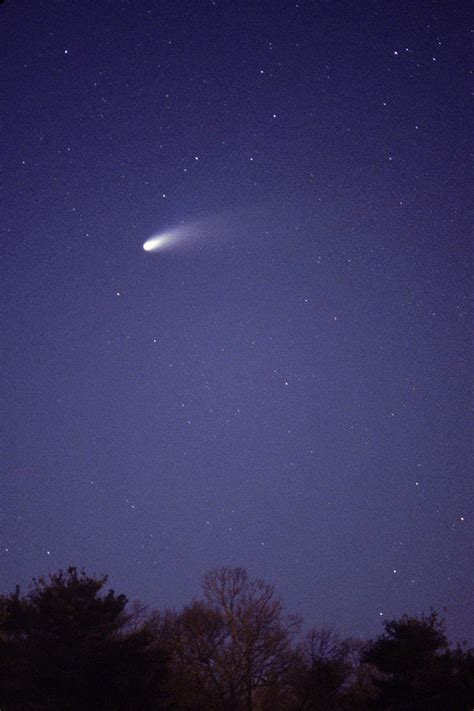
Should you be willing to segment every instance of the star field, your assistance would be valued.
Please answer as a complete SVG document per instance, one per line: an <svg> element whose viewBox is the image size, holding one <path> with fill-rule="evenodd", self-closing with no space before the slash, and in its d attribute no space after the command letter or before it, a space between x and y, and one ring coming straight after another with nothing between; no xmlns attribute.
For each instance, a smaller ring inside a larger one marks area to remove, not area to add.
<svg viewBox="0 0 474 711"><path fill-rule="evenodd" d="M469 293L471 257L468 216L467 6L435 3L201 2L156 3L120 1L72 4L11 0L0 7L5 53L1 69L7 94L3 135L4 175L2 314L3 318L1 590L6 592L38 575L76 564L93 573L109 573L112 586L155 607L181 606L197 594L203 573L217 565L239 565L274 584L289 611L302 614L308 624L334 626L344 634L378 635L383 619L446 607L449 636L472 641L472 457L469 386L472 366Z"/></svg>

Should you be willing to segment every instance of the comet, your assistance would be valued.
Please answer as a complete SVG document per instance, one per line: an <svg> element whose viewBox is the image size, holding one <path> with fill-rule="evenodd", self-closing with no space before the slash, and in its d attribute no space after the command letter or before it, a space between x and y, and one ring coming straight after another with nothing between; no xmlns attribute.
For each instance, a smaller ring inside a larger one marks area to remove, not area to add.
<svg viewBox="0 0 474 711"><path fill-rule="evenodd" d="M143 250L148 253L159 253L166 252L198 250L205 248L218 249L230 240L236 240L241 238L241 234L248 232L248 226L252 224L247 215L248 211L234 209L193 219L184 220L148 237L143 244Z"/></svg>
<svg viewBox="0 0 474 711"><path fill-rule="evenodd" d="M144 252L152 253L173 250L188 246L196 239L198 232L198 226L194 223L186 224L182 224L157 234L153 235L146 240L143 245Z"/></svg>
<svg viewBox="0 0 474 711"><path fill-rule="evenodd" d="M147 252L153 252L160 251L166 247L170 247L173 243L173 235L169 233L164 234L151 237L145 241L143 245L143 249Z"/></svg>

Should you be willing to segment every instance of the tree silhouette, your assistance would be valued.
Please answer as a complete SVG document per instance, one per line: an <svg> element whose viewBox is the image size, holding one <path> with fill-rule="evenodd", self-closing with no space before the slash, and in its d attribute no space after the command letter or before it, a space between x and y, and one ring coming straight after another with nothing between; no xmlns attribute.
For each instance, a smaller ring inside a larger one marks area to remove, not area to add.
<svg viewBox="0 0 474 711"><path fill-rule="evenodd" d="M1 621L0 656L3 671L0 680L0 704L6 710L47 709L51 711L69 709L113 710L129 709L133 700L133 709L158 709L160 690L165 668L164 654L156 648L150 632L145 625L130 632L126 630L128 619L125 609L128 599L123 595L116 595L113 590L101 595L107 577L91 577L71 566L66 572L61 571L46 578L35 579L28 595L21 597L19 587L13 594L0 598Z"/></svg>
<svg viewBox="0 0 474 711"><path fill-rule="evenodd" d="M385 623L385 632L373 642L341 638L330 629L311 629L303 639L295 637L300 620L285 614L272 586L261 580L252 580L243 568L224 567L209 572L203 580L203 596L181 610L150 613L138 602L128 607L126 597L105 589L107 577L92 577L74 567L34 581L27 594L0 595L0 711L221 711L471 711L474 706L474 653L458 645L455 649L448 645L443 622L435 612L419 617L407 616Z"/></svg>
<svg viewBox="0 0 474 711"><path fill-rule="evenodd" d="M295 660L292 666L291 678L297 709L316 711L329 711L340 708L343 684L347 680L352 668L349 654L350 650L347 640L341 640L337 634L331 629L311 629L299 646Z"/></svg>
<svg viewBox="0 0 474 711"><path fill-rule="evenodd" d="M427 616L423 615L419 618L405 615L398 620L385 622L385 633L369 646L364 656L365 661L375 666L382 674L377 683L380 693L376 703L376 709L388 709L395 711L444 711L470 711L474 702L473 683L473 659L471 650L466 652L459 647L454 651L450 650L444 629L444 621L440 620L436 611Z"/></svg>
<svg viewBox="0 0 474 711"><path fill-rule="evenodd" d="M260 580L250 580L245 569L225 567L210 572L205 576L203 586L204 599L195 602L178 615L169 615L160 621L160 641L167 646L171 654L175 690L180 694L179 709L218 709L222 711L240 710L253 711L258 690L278 685L287 671L291 655L290 637L298 624L297 618L283 616L281 601L275 598L273 587Z"/></svg>

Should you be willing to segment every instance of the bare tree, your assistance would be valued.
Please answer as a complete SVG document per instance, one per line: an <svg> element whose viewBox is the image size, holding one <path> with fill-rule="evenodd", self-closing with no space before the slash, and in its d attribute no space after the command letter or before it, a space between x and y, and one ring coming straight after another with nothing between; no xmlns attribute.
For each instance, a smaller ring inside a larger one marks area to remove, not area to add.
<svg viewBox="0 0 474 711"><path fill-rule="evenodd" d="M188 711L204 708L221 711L254 711L260 707L259 692L280 685L291 660L291 636L300 624L298 618L283 616L281 603L275 596L273 587L260 580L250 580L246 571L241 568L224 567L210 572L205 577L203 585L204 599L193 603L179 614L167 613L158 623L160 643L171 653L173 675L171 695L179 694L179 708Z"/></svg>
<svg viewBox="0 0 474 711"><path fill-rule="evenodd" d="M352 669L350 657L351 649L350 640L341 639L332 629L322 628L320 629L311 629L297 649L292 667L289 675L294 694L294 708L300 711L331 711L342 708L342 699L345 685L348 681Z"/></svg>
<svg viewBox="0 0 474 711"><path fill-rule="evenodd" d="M299 625L299 619L289 616L283 618L282 603L275 596L273 587L261 580L250 580L246 571L241 568L224 567L210 572L205 576L203 588L206 602L222 616L225 624L226 636L224 643L226 674L237 698L244 701L244 708L248 711L254 710L254 693L256 689L278 685L287 669L290 657L290 640Z"/></svg>

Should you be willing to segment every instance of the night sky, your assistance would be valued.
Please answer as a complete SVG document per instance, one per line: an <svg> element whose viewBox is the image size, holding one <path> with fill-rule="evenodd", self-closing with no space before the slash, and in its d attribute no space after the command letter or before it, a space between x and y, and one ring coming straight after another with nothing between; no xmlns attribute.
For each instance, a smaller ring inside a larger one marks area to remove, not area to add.
<svg viewBox="0 0 474 711"><path fill-rule="evenodd" d="M238 565L274 584L288 611L303 615L308 626L332 625L343 634L373 636L382 632L382 620L447 607L448 637L474 642L472 583L472 452L471 445L468 174L469 115L467 105L468 3L334 0L201 2L7 0L0 8L3 83L2 354L1 593L73 563L92 574L108 573L110 587L156 607L181 607L199 593L203 573L219 565ZM142 249L150 237L160 237L156 251Z"/></svg>

